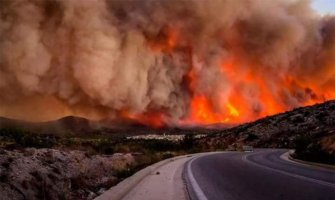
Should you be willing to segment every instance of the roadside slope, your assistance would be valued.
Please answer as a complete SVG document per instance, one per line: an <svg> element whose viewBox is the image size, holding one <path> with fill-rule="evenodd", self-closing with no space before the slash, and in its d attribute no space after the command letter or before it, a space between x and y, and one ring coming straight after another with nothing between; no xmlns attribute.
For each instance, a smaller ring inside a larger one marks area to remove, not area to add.
<svg viewBox="0 0 335 200"><path fill-rule="evenodd" d="M335 148L335 100L334 100L323 103L305 107L297 108L291 111L263 118L253 122L242 124L236 127L224 130L219 133L213 134L200 139L197 143L202 149L240 149L244 145L250 145L261 148L280 148L295 149L297 158L315 162L322 162L330 164L334 164Z"/></svg>

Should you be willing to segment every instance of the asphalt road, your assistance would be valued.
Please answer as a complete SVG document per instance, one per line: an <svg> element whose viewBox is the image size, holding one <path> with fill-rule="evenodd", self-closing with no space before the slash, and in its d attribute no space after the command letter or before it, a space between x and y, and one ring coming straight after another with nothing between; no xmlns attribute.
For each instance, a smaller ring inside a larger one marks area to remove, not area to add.
<svg viewBox="0 0 335 200"><path fill-rule="evenodd" d="M198 157L190 161L185 167L184 174L187 180L187 186L191 199L212 200L335 200L335 170L303 165L281 159L280 156L287 150L271 150L257 150L251 153L231 152L212 154Z"/></svg>

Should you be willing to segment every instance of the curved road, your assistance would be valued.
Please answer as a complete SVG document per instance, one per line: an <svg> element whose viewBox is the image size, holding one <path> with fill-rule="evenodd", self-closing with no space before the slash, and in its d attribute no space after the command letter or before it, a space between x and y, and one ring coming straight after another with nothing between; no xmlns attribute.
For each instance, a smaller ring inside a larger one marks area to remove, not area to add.
<svg viewBox="0 0 335 200"><path fill-rule="evenodd" d="M268 150L257 150L251 153L230 152L211 154L198 157L188 162L184 172L187 182L187 186L191 199L212 200L335 200L335 170L328 169L300 164L281 159L280 156L286 152L286 150Z"/></svg>

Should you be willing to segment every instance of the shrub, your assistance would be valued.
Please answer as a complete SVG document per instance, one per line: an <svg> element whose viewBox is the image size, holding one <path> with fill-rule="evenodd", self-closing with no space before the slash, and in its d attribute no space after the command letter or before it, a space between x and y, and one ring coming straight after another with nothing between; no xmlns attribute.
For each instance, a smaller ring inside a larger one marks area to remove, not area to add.
<svg viewBox="0 0 335 200"><path fill-rule="evenodd" d="M252 133L249 133L246 138L245 141L254 141L255 140L260 138L256 135Z"/></svg>
<svg viewBox="0 0 335 200"><path fill-rule="evenodd" d="M114 144L111 140L107 139L102 139L104 140L100 140L95 144L94 149L98 152L102 154L113 154L115 152L114 147L113 149Z"/></svg>
<svg viewBox="0 0 335 200"><path fill-rule="evenodd" d="M45 148L49 148L53 147L56 143L57 138L55 136L51 135L45 135L33 133L30 132L19 128L12 127L10 128L6 128L0 129L0 136L4 137L8 140L12 140L18 145L22 147L26 147Z"/></svg>
<svg viewBox="0 0 335 200"><path fill-rule="evenodd" d="M327 151L323 149L321 145L317 142L314 142L313 138L311 136L301 135L294 141L295 147L295 152L292 156L295 158L308 161L329 164L335 164L335 154Z"/></svg>
<svg viewBox="0 0 335 200"><path fill-rule="evenodd" d="M174 157L174 154L170 153L171 152L167 152L162 154L162 158L163 160L166 159L173 157Z"/></svg>
<svg viewBox="0 0 335 200"><path fill-rule="evenodd" d="M181 143L182 147L185 149L189 149L193 148L195 143L195 139L193 134L189 134L185 135Z"/></svg>

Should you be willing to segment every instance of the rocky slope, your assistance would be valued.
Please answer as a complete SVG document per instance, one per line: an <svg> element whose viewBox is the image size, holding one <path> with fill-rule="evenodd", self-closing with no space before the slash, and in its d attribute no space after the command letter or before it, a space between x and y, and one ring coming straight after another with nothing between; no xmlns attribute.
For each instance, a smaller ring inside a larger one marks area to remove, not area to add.
<svg viewBox="0 0 335 200"><path fill-rule="evenodd" d="M297 140L304 140L311 143L316 143L322 146L323 149L332 154L335 154L335 99L324 103L306 107L299 108L283 113L268 117L249 123L243 124L239 126L216 133L209 136L198 141L198 144L209 149L214 148L220 148L224 149L228 148L238 148L245 144L252 145L256 147L290 148L297 148Z"/></svg>
<svg viewBox="0 0 335 200"><path fill-rule="evenodd" d="M0 195L2 200L31 199L29 200L40 199L92 199L99 194L113 185L118 181L118 174L131 166L135 163L134 157L130 154L115 154L110 156L104 155L89 155L82 151L63 151L51 149L41 149L28 148L21 150L8 151L2 149L0 153Z"/></svg>

